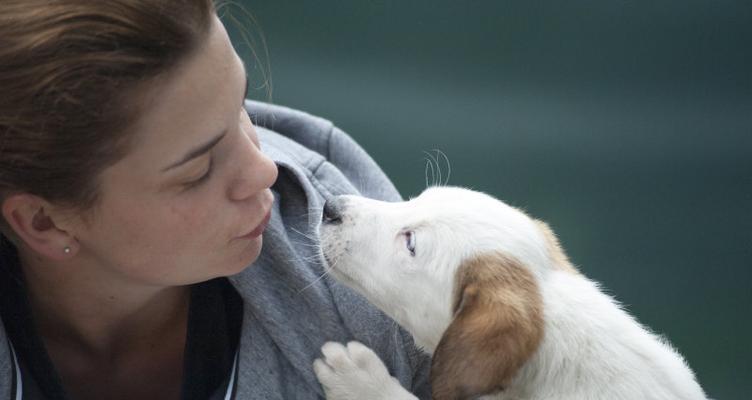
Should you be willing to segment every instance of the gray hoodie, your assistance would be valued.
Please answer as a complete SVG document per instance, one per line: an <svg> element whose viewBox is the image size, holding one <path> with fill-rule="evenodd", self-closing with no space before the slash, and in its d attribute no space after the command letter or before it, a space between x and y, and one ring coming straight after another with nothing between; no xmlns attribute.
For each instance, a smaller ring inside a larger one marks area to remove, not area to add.
<svg viewBox="0 0 752 400"><path fill-rule="evenodd" d="M390 201L401 201L400 195L378 166L349 136L326 120L283 107L248 101L245 106L257 128L263 151L275 161L279 168L279 177L273 188L275 200L271 221L264 235L264 244L260 257L249 268L229 279L243 299L243 318L234 399L323 399L323 392L312 370L312 361L320 356L320 347L327 341L360 341L374 350L404 387L425 399L430 397L428 357L416 349L409 335L361 297L328 276L318 279L325 272L317 258L313 240L325 199L336 194L359 193L367 197ZM0 399L12 399L13 363L3 326L0 320Z"/></svg>

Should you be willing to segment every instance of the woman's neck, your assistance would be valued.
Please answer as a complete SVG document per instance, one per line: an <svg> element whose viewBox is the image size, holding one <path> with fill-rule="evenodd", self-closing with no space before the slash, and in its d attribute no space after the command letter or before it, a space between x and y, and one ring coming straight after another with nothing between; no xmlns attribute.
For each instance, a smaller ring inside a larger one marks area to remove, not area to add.
<svg viewBox="0 0 752 400"><path fill-rule="evenodd" d="M106 275L107 269L79 259L69 265L51 265L27 252L19 251L19 256L26 281L30 305L39 334L45 341L75 349L91 357L114 360L135 350L158 347L163 338L176 336L175 329L181 330L177 336L184 339L187 322L188 303L190 290L188 286L168 287L151 286Z"/></svg>

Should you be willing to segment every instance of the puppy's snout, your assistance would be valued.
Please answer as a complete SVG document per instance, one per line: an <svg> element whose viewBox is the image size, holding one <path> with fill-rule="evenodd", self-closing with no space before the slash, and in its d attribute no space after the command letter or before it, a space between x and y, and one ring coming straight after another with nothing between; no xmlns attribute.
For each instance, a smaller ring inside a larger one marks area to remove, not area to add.
<svg viewBox="0 0 752 400"><path fill-rule="evenodd" d="M338 224L342 222L342 215L344 208L344 201L341 197L337 196L330 199L326 201L323 210L323 222L331 224Z"/></svg>

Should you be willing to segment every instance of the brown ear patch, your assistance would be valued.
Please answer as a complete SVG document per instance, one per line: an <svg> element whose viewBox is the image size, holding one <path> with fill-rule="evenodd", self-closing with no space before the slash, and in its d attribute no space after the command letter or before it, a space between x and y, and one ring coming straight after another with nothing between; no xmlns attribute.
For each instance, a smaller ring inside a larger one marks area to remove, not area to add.
<svg viewBox="0 0 752 400"><path fill-rule="evenodd" d="M557 237L549 225L542 221L538 220L534 220L534 221L545 237L549 253L552 259L554 267L559 269L578 274L581 274L574 265L570 261L563 249Z"/></svg>
<svg viewBox="0 0 752 400"><path fill-rule="evenodd" d="M542 301L535 278L519 261L502 254L494 253L478 256L466 262L458 269L455 279L455 315L433 354L431 376L433 400L468 399L502 390L510 383L514 375L537 349L543 336L543 320Z"/></svg>

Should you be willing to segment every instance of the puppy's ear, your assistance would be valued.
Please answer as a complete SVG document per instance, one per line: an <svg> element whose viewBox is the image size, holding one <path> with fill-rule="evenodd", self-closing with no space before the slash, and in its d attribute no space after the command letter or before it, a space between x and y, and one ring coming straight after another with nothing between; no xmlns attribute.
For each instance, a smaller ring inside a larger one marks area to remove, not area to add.
<svg viewBox="0 0 752 400"><path fill-rule="evenodd" d="M433 355L431 374L433 400L468 399L502 390L510 383L514 375L536 350L543 336L542 300L535 279L529 271L517 261L501 254L487 254L472 259L460 267L455 278L455 316L442 337Z"/></svg>

